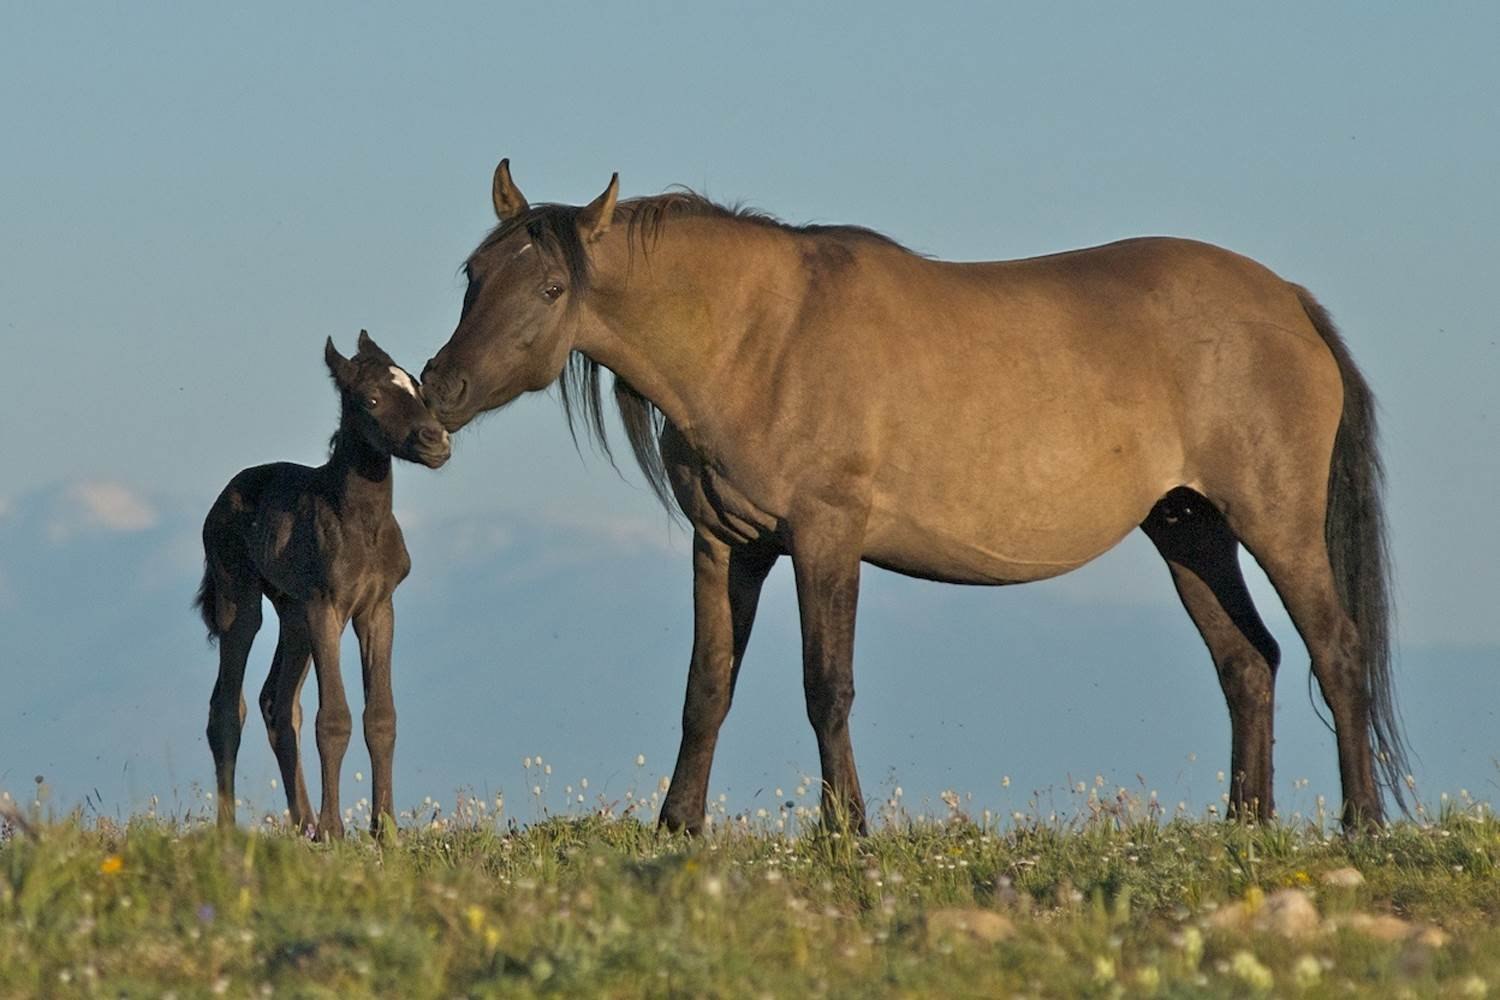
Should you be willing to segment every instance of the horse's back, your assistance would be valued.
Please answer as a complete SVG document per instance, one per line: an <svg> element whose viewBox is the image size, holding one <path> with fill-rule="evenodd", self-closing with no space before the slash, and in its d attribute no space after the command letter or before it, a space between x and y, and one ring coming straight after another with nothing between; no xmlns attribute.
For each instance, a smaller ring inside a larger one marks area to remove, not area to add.
<svg viewBox="0 0 1500 1000"><path fill-rule="evenodd" d="M902 570L976 582L1020 581L1063 573L1108 549L1138 524L1161 496L1178 485L1192 485L1217 498L1246 487L1247 471L1292 451L1326 470L1342 396L1337 363L1305 312L1296 288L1253 260L1212 245L1170 238L1142 238L1038 258L974 264L890 260L913 279L880 293L907 299L884 308L891 320L864 336L884 363L864 387L877 428L867 436L876 455L871 545L875 560Z"/></svg>

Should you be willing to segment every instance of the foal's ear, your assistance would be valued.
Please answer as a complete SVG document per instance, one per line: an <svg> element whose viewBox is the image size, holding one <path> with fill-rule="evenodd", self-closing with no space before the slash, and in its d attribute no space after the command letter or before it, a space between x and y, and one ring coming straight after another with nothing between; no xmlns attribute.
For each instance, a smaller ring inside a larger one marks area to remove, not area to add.
<svg viewBox="0 0 1500 1000"><path fill-rule="evenodd" d="M367 331L362 329L359 333L356 356L368 357L385 364L395 364L389 355L368 335Z"/></svg>
<svg viewBox="0 0 1500 1000"><path fill-rule="evenodd" d="M504 222L526 211L529 206L527 200L514 183L511 177L508 158L504 158L499 163L494 173L492 185L492 198L494 210L499 221Z"/></svg>
<svg viewBox="0 0 1500 1000"><path fill-rule="evenodd" d="M618 193L618 172L612 174L611 180L603 193L580 212L579 219L580 232L585 242L594 242L609 229L616 206Z"/></svg>
<svg viewBox="0 0 1500 1000"><path fill-rule="evenodd" d="M342 389L351 384L353 375L351 362L340 355L335 347L331 337L328 337L325 344L325 362L336 385Z"/></svg>

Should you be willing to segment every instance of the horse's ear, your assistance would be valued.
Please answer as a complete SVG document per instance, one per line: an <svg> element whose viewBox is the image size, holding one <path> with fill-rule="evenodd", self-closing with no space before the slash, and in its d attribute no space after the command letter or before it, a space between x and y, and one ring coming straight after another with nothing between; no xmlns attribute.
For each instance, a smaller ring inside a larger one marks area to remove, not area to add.
<svg viewBox="0 0 1500 1000"><path fill-rule="evenodd" d="M494 210L499 221L504 222L517 216L526 211L529 206L527 200L514 183L511 177L508 158L504 158L499 163L494 173L492 185L492 198Z"/></svg>
<svg viewBox="0 0 1500 1000"><path fill-rule="evenodd" d="M325 344L325 362L336 384L341 388L347 387L352 382L352 364L340 354L335 347L331 337L328 337Z"/></svg>
<svg viewBox="0 0 1500 1000"><path fill-rule="evenodd" d="M609 229L616 206L618 193L618 173L615 172L603 193L580 212L579 219L580 232L585 242L592 242L598 239Z"/></svg>
<svg viewBox="0 0 1500 1000"><path fill-rule="evenodd" d="M386 352L368 335L367 331L362 329L359 334L357 345L357 355L371 357L378 361L390 364L394 363Z"/></svg>

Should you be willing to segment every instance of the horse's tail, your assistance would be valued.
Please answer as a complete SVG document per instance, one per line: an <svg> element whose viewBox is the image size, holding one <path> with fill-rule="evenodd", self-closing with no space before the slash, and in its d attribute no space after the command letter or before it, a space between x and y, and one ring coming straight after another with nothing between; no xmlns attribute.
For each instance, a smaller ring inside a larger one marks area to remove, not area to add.
<svg viewBox="0 0 1500 1000"><path fill-rule="evenodd" d="M1383 506L1384 470L1378 451L1375 399L1326 309L1305 288L1294 286L1308 317L1333 354L1341 374L1344 391L1343 409L1331 459L1325 537L1332 570L1342 603L1355 624L1359 636L1369 703L1370 733L1378 774L1398 805L1406 811L1407 749L1394 699L1391 639L1390 563Z"/></svg>
<svg viewBox="0 0 1500 1000"><path fill-rule="evenodd" d="M210 559L206 557L204 573L196 594L193 605L200 613L207 630L209 644L213 646L224 633L219 624L217 610L218 599L214 570Z"/></svg>
<svg viewBox="0 0 1500 1000"><path fill-rule="evenodd" d="M208 643L213 645L226 634L233 623L237 609L231 604L226 605L226 598L233 599L234 594L220 594L220 581L227 577L231 579L250 564L243 540L225 527L217 516L219 508L217 503L206 520L203 528L204 572L193 603L200 614L208 632Z"/></svg>

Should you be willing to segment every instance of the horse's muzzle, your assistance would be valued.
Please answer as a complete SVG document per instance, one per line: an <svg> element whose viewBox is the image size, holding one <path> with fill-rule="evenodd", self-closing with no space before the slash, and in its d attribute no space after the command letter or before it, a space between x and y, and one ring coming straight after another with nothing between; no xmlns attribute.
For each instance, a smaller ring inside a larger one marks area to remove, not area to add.
<svg viewBox="0 0 1500 1000"><path fill-rule="evenodd" d="M452 447L449 433L444 429L433 426L425 426L414 432L411 452L422 464L434 469L441 467L451 457Z"/></svg>
<svg viewBox="0 0 1500 1000"><path fill-rule="evenodd" d="M459 417L468 394L468 380L462 377L450 378L434 368L434 360L429 360L422 373L423 396L434 416L450 431L457 430L465 422Z"/></svg>

